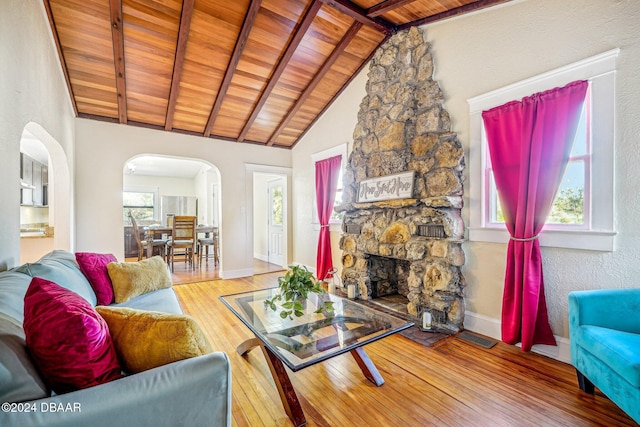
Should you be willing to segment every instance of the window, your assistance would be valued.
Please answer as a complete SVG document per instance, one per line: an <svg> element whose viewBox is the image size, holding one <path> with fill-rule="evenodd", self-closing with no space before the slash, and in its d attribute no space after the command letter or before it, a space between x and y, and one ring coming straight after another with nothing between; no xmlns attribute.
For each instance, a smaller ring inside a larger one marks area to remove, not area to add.
<svg viewBox="0 0 640 427"><path fill-rule="evenodd" d="M545 229L587 229L590 215L589 204L589 198L584 196L590 194L590 181L591 159L589 131L590 125L588 103L585 103L582 110L575 139L573 143L573 147L564 176L557 193L550 213L546 220ZM497 226L505 222L494 179L490 155L485 155L485 182L490 186L485 191L486 198L485 209L485 214L488 225ZM483 134L483 144L487 143ZM587 92L587 97L591 96Z"/></svg>
<svg viewBox="0 0 640 427"><path fill-rule="evenodd" d="M155 192L153 192L123 191L123 218L125 223L129 223L129 214L133 215L136 221L147 220L153 220L155 217L154 205L155 196Z"/></svg>
<svg viewBox="0 0 640 427"><path fill-rule="evenodd" d="M338 206L342 203L343 187L343 175L345 162L344 161L344 155L343 160L341 166L338 178L337 186L335 195L334 206ZM336 212L334 209L330 218L330 223L336 223L340 224L344 216L344 212Z"/></svg>
<svg viewBox="0 0 640 427"><path fill-rule="evenodd" d="M346 143L312 155L313 169L315 171L315 163L321 160L327 159L338 155L342 155L341 163L334 203L334 206L339 206L342 202L343 188L343 175L347 161L347 145ZM340 231L340 227L344 213L333 210L330 220L330 227L331 231ZM314 196L313 217L313 224L319 224L317 209Z"/></svg>
<svg viewBox="0 0 640 427"><path fill-rule="evenodd" d="M481 114L484 110L580 79L589 81L589 89L569 163L546 224L540 238L540 245L547 246L594 250L612 251L614 247L614 193L613 178L615 79L615 61L620 50L616 49L477 97L469 100L471 133L470 168L470 218L469 237L470 241L508 242L509 235L505 227L495 186Z"/></svg>

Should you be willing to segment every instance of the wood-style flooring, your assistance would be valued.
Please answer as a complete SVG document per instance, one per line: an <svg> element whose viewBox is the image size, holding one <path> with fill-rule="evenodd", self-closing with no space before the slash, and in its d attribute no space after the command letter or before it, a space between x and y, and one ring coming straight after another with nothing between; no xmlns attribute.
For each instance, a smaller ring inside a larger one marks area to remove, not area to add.
<svg viewBox="0 0 640 427"><path fill-rule="evenodd" d="M578 388L574 369L569 365L534 353L522 353L518 348L501 343L488 350L451 336L428 348L396 334L366 346L366 350L387 383L378 388L366 379L350 354L345 354L294 373L288 371L309 426L626 426L637 425L597 389L595 396L583 393ZM185 312L196 318L215 349L226 352L232 363L233 426L292 426L284 410L262 352L256 348L242 358L236 351L236 346L253 335L217 298L221 295L274 286L280 273L269 273L241 279L205 281L174 286Z"/></svg>

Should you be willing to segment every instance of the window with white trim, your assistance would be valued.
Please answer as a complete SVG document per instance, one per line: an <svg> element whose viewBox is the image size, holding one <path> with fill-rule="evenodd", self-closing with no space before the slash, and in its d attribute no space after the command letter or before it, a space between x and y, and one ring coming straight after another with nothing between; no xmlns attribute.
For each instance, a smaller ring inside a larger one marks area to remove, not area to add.
<svg viewBox="0 0 640 427"><path fill-rule="evenodd" d="M589 80L589 87L570 160L546 224L540 236L540 245L546 246L593 250L610 251L614 250L614 116L615 94L615 62L620 50L616 49L491 92L469 100L471 133L470 168L470 211L469 240L506 243L509 237L503 220L492 171L484 127L481 115L483 111L540 92L565 85L576 80Z"/></svg>
<svg viewBox="0 0 640 427"><path fill-rule="evenodd" d="M333 157L338 155L342 155L340 169L334 203L334 206L339 206L342 202L343 186L343 174L345 170L347 162L347 143L316 153L312 155L313 169L315 172L315 164L319 161ZM340 231L340 228L344 214L343 212L337 212L333 210L329 222L331 231ZM316 201L314 196L313 213L313 224L319 224Z"/></svg>

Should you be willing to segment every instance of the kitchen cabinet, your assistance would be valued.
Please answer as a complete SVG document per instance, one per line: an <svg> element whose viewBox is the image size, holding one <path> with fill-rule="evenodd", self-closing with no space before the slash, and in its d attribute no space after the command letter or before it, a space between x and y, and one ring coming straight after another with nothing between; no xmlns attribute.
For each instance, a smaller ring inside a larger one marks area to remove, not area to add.
<svg viewBox="0 0 640 427"><path fill-rule="evenodd" d="M124 226L124 243L125 257L128 258L134 257L137 258L138 256L138 246L134 234L132 226Z"/></svg>
<svg viewBox="0 0 640 427"><path fill-rule="evenodd" d="M32 206L48 206L48 167L32 158L24 153L20 153L21 202L21 205Z"/></svg>

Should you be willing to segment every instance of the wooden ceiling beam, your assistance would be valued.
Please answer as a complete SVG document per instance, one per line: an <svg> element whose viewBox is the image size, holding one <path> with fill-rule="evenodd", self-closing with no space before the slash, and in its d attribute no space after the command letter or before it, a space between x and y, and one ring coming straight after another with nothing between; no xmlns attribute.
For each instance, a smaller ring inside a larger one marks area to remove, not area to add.
<svg viewBox="0 0 640 427"><path fill-rule="evenodd" d="M355 22L348 30L337 45L307 86L294 105L288 112L284 119L269 139L268 146L273 146L275 141L298 111L302 106L336 61L341 55L349 44L355 37L364 24L360 22Z"/></svg>
<svg viewBox="0 0 640 427"><path fill-rule="evenodd" d="M386 35L394 34L396 31L396 27L391 23L379 17L371 17L367 16L367 10L364 9L348 0L320 0L324 3L357 21L374 28L378 31Z"/></svg>
<svg viewBox="0 0 640 427"><path fill-rule="evenodd" d="M385 0L378 4L369 8L365 10L366 16L373 18L381 15L389 11L403 6L406 4L413 2L417 0Z"/></svg>
<svg viewBox="0 0 640 427"><path fill-rule="evenodd" d="M47 15L56 47L57 52L64 76L69 93L72 106L74 113L77 118L78 115L78 110L70 79L67 65L63 54L57 29L56 27L50 2L49 0L44 0L44 4Z"/></svg>
<svg viewBox="0 0 640 427"><path fill-rule="evenodd" d="M265 103L278 82L282 74L285 70L288 64L307 31L322 6L322 1L313 0L306 12L301 22L298 26L292 38L272 74L267 85L263 91L250 116L238 137L238 142L243 142L250 129Z"/></svg>
<svg viewBox="0 0 640 427"><path fill-rule="evenodd" d="M314 118L289 148L292 149L309 131L330 107L333 103L344 91L351 83L369 63L377 51L377 47L371 51L370 54L360 65L347 80L334 96L324 106L320 112L316 114ZM392 35L387 35L378 45L378 47L384 44Z"/></svg>
<svg viewBox="0 0 640 427"><path fill-rule="evenodd" d="M511 0L476 0L478 1L461 6L433 15L410 22L398 26L398 32L414 26L418 26L430 23L479 10L485 8L510 1Z"/></svg>
<svg viewBox="0 0 640 427"><path fill-rule="evenodd" d="M261 5L261 0L251 0L251 3L247 11L232 54L221 84L217 94L203 134L205 137L209 137L222 104L236 70L254 22Z"/></svg>
<svg viewBox="0 0 640 427"><path fill-rule="evenodd" d="M164 129L171 130L173 126L173 120L184 62L186 49L195 0L183 0L183 4L182 8L177 40L171 84Z"/></svg>
<svg viewBox="0 0 640 427"><path fill-rule="evenodd" d="M114 60L118 113L119 123L123 124L127 124L127 110L126 91L125 72L124 49L124 34L123 27L122 0L109 0Z"/></svg>

